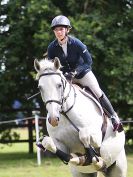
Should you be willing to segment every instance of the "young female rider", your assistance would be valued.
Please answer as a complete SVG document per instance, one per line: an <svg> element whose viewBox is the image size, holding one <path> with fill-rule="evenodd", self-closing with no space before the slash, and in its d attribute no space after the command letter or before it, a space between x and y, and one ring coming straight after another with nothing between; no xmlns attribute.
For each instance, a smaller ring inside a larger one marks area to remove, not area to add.
<svg viewBox="0 0 133 177"><path fill-rule="evenodd" d="M71 25L69 20L66 16L60 15L58 16L57 16L52 20L51 27L55 35L56 39L49 44L48 49L48 58L51 59L58 57L63 67L62 68L63 73L72 73L72 72L76 73L75 77L76 81L77 82L83 86L86 86L96 95L100 102L102 106L106 111L107 114L111 119L114 131L119 131L123 130L122 125L112 106L110 102L99 86L98 82L91 69L92 63L92 59L90 54L88 51L86 46L78 39L77 38L68 36L68 34L71 28Z"/></svg>

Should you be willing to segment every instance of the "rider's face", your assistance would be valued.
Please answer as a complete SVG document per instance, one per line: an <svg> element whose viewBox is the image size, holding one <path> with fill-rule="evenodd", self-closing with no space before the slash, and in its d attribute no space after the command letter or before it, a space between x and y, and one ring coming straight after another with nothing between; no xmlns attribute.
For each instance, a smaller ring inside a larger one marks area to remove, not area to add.
<svg viewBox="0 0 133 177"><path fill-rule="evenodd" d="M69 30L65 27L59 26L60 27L55 27L54 29L54 33L56 37L58 40L58 41L62 41L62 39L64 39L66 35L66 34L68 31Z"/></svg>

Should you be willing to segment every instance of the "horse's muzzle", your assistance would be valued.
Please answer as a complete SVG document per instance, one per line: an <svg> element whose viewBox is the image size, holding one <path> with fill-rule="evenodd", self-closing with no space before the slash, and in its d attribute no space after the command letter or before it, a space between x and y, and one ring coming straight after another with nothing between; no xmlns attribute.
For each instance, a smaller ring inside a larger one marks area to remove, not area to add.
<svg viewBox="0 0 133 177"><path fill-rule="evenodd" d="M49 116L48 120L50 124L54 127L58 126L59 118L59 117L52 118L50 117Z"/></svg>

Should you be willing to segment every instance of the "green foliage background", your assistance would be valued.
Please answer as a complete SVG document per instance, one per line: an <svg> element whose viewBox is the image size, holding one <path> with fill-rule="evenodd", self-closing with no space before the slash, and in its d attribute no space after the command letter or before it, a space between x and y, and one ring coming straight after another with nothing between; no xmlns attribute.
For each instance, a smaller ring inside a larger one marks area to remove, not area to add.
<svg viewBox="0 0 133 177"><path fill-rule="evenodd" d="M133 0L100 0L96 1L92 0L35 0L8 0L6 4L1 0L0 9L0 91L0 111L3 112L7 109L11 108L12 103L16 99L20 100L24 107L33 107L32 102L27 102L25 97L33 94L37 92L37 84L33 77L35 71L33 65L34 58L42 58L46 50L48 45L54 38L52 31L50 29L51 20L57 15L62 14L68 16L70 19L73 27L70 34L75 36L85 43L88 47L93 57L93 70L97 77L102 88L107 94L121 117L125 119L132 116L133 112L132 105L133 107L133 84L132 80L133 76L133 12ZM39 103L41 102L39 97L37 97Z"/></svg>

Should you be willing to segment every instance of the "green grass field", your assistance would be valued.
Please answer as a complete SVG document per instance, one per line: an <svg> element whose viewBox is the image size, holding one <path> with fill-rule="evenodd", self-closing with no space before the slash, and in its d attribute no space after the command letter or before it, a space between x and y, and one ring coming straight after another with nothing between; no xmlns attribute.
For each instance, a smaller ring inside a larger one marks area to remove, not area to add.
<svg viewBox="0 0 133 177"><path fill-rule="evenodd" d="M56 158L48 158L42 157L42 163L39 167L37 164L36 153L35 153L32 155L28 154L28 145L24 143L20 143L22 144L15 144L11 147L5 146L0 145L0 177L54 177L71 177L71 175L68 166L63 164L61 161ZM129 155L128 158L128 176L126 177L132 177L133 171L133 155Z"/></svg>
<svg viewBox="0 0 133 177"><path fill-rule="evenodd" d="M22 144L15 144L11 147L5 146L1 146L0 144L0 177L54 177L69 177L71 176L69 171L68 166L64 165L61 161L55 158L48 158L42 157L42 162L40 166L37 165L37 162L36 153L32 154L31 155L27 153L28 151L28 145L24 143L20 143Z"/></svg>
<svg viewBox="0 0 133 177"><path fill-rule="evenodd" d="M54 177L71 177L70 170L69 172L69 167L62 162L56 158L47 158L42 155L42 162L40 166L37 165L36 151L36 147L34 144L34 149L35 153L33 154L28 154L28 144L24 143L15 143L17 144L13 144L13 146L9 146L0 144L0 177ZM128 173L127 177L133 177L133 154L129 154L131 155L128 155ZM23 136L27 136L25 132L23 135Z"/></svg>

